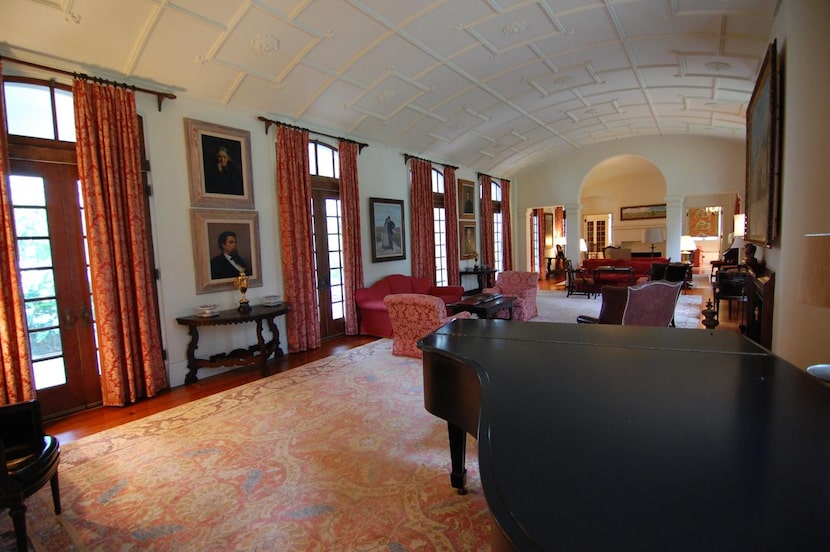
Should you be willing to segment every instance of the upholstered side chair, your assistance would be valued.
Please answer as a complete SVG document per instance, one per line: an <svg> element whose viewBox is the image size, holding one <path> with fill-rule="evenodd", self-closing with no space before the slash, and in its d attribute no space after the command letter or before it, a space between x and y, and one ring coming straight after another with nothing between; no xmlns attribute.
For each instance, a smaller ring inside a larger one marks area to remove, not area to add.
<svg viewBox="0 0 830 552"><path fill-rule="evenodd" d="M615 286L603 286L601 292L602 302L598 318L587 315L581 315L577 316L577 323L588 324L607 324L618 325L622 324L622 320L626 305L628 295L628 291L627 287Z"/></svg>
<svg viewBox="0 0 830 552"><path fill-rule="evenodd" d="M537 293L539 278L539 272L513 271L502 271L497 277L495 287L485 288L481 292L487 294L500 293L504 296L511 296L516 297L513 306L513 320L529 320L538 316L537 301ZM510 314L508 308L496 313L495 318L509 318Z"/></svg>
<svg viewBox="0 0 830 552"><path fill-rule="evenodd" d="M665 280L656 280L627 288L627 300L622 319L622 325L651 326L668 326L672 325L676 305L684 282L669 282Z"/></svg>
<svg viewBox="0 0 830 552"><path fill-rule="evenodd" d="M566 262L567 284L567 291L566 296L576 295L581 294L589 297L596 295L596 286L593 278L584 270L574 268L572 261L569 258Z"/></svg>
<svg viewBox="0 0 830 552"><path fill-rule="evenodd" d="M402 293L398 294L387 295L384 300L388 310L392 326L393 334L392 354L399 356L408 356L416 358L423 358L423 353L417 346L417 341L447 323L456 319L466 319L472 316L469 312L461 312L455 315L447 316L446 307L442 299L436 296L421 294Z"/></svg>
<svg viewBox="0 0 830 552"><path fill-rule="evenodd" d="M44 433L40 404L37 400L0 406L0 509L9 508L13 523L18 551L23 552L29 550L25 516L26 508L24 500L36 492L48 482L50 483L55 514L61 513L58 473L60 450L58 439Z"/></svg>

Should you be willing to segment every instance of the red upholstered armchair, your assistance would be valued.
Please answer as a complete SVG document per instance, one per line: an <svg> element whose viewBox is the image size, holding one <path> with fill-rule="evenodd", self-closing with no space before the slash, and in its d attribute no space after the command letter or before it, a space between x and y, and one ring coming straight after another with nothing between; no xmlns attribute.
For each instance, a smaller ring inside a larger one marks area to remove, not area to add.
<svg viewBox="0 0 830 552"><path fill-rule="evenodd" d="M384 302L387 306L393 330L393 336L392 355L407 356L419 358L423 357L422 351L417 347L417 341L452 320L472 317L469 312L463 312L447 317L445 304L440 298L430 295L403 293L405 294L392 294L385 297Z"/></svg>
<svg viewBox="0 0 830 552"><path fill-rule="evenodd" d="M503 271L497 276L496 285L491 288L484 288L481 293L500 293L504 296L516 296L513 308L513 320L530 320L538 315L536 298L539 279L539 272ZM495 315L499 318L506 318L510 315L506 308Z"/></svg>
<svg viewBox="0 0 830 552"><path fill-rule="evenodd" d="M384 277L369 287L355 290L355 301L359 316L359 332L363 335L371 335L379 337L392 337L392 326L387 308L384 302L385 297L392 294L413 293L436 296L440 298L444 304L459 301L463 294L463 286L435 286L428 280L400 274L395 274Z"/></svg>

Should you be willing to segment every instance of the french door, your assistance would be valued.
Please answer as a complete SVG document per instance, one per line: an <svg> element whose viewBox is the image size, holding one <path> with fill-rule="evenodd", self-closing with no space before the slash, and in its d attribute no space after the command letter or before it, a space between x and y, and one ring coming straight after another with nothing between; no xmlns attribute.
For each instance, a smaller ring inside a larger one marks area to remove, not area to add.
<svg viewBox="0 0 830 552"><path fill-rule="evenodd" d="M75 165L14 159L10 163L10 185L17 239L17 248L37 396L46 416L74 411L98 404L102 399L91 295L82 199Z"/></svg>
<svg viewBox="0 0 830 552"><path fill-rule="evenodd" d="M342 225L339 192L335 190L312 189L315 271L317 290L321 340L345 334L345 289L343 277Z"/></svg>

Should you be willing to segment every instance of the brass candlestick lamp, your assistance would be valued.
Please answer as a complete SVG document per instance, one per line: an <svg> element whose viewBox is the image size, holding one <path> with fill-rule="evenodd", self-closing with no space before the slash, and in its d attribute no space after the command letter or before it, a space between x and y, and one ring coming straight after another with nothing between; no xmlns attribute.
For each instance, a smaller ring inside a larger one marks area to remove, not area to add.
<svg viewBox="0 0 830 552"><path fill-rule="evenodd" d="M241 296L237 310L241 313L249 312L252 308L249 303L248 299L246 298L246 294L249 284L249 278L244 269L239 271L239 275L235 281L235 286L240 290Z"/></svg>

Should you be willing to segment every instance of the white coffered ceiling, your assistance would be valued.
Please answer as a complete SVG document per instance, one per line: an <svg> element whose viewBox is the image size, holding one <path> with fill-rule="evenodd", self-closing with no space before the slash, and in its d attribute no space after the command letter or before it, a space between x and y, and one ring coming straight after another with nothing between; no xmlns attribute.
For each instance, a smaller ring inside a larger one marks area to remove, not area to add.
<svg viewBox="0 0 830 552"><path fill-rule="evenodd" d="M689 134L744 139L746 107L769 40L777 0L0 0L0 54L155 88L357 140L385 143L413 155L506 177L562 153L575 151L595 143L641 135Z"/></svg>

